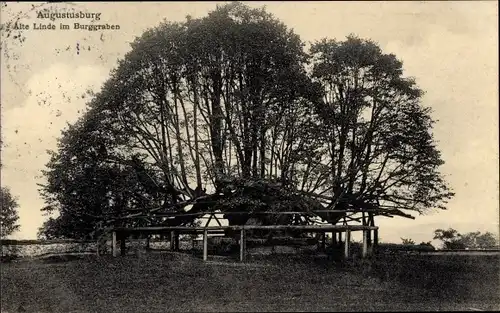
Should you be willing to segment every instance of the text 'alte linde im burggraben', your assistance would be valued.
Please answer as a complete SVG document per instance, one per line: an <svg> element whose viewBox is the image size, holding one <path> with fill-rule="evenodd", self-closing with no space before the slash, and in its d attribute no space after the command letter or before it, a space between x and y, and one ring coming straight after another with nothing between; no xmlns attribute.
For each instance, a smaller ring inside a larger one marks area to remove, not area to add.
<svg viewBox="0 0 500 313"><path fill-rule="evenodd" d="M103 24L84 24L77 22L65 24L66 23L55 23L55 19L90 19L93 21L100 21L101 17L101 13L72 12L47 12L39 11L37 14L37 19L47 19L52 22L36 22L31 25L22 23L15 23L12 29L19 30L27 30L31 29L36 30L54 30L58 29L65 30L73 29L78 30L87 30L91 31L104 30L116 30L120 29L120 25L111 25L107 23Z"/></svg>

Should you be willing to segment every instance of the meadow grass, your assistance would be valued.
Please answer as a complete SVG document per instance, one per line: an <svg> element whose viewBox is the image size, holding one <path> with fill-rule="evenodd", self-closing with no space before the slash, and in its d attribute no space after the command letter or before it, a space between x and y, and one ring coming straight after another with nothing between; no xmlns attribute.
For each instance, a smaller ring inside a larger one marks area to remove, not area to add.
<svg viewBox="0 0 500 313"><path fill-rule="evenodd" d="M467 310L471 309L496 310L500 308L499 271L500 261L498 256L414 256L404 255L386 256L352 262L335 262L330 259L311 255L301 256L284 255L280 256L253 257L241 264L231 257L212 257L207 263L189 254L167 252L136 255L114 258L108 256L56 257L44 259L1 264L1 312L123 312L217 311L391 311Z"/></svg>

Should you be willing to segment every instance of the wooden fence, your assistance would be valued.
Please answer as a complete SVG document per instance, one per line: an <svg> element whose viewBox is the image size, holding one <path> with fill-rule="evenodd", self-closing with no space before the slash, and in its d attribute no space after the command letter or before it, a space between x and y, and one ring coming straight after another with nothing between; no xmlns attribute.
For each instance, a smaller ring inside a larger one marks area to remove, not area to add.
<svg viewBox="0 0 500 313"><path fill-rule="evenodd" d="M207 226L203 227L171 226L142 227L130 228L115 228L111 231L112 235L111 246L112 253L115 258L118 254L117 241L120 240L120 254L125 256L125 239L133 233L148 234L171 232L170 248L173 252L178 249L179 236L181 233L198 234L203 234L203 259L205 262L208 258L208 233L220 233L229 230L239 231L240 261L244 262L246 253L246 231L253 230L298 230L306 232L311 232L322 233L324 239L327 232L332 232L332 240L336 242L341 242L342 238L341 234L345 232L344 251L344 256L349 259L350 255L351 231L363 231L362 257L367 257L372 251L373 246L368 240L370 231L378 232L378 227L374 226L354 225L235 225L231 226ZM375 234L374 238L379 238ZM373 245L377 245L376 240Z"/></svg>

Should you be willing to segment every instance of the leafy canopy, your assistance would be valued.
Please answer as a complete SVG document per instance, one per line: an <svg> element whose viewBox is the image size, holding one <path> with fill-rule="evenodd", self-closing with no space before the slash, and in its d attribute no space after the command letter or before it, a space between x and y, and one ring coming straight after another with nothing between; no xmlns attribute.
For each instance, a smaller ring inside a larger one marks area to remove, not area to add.
<svg viewBox="0 0 500 313"><path fill-rule="evenodd" d="M81 236L95 234L102 222L114 225L160 224L176 225L194 222L192 218L163 219L157 213L217 210L243 210L249 212L263 210L288 211L293 202L294 210L309 212L311 208L350 209L370 208L376 211L370 215L405 215L405 210L423 213L432 208L443 208L453 195L439 171L443 162L432 135L431 111L421 105L422 92L413 79L403 77L402 63L393 55L384 54L374 42L350 36L343 42L326 39L316 42L307 54L299 37L263 9L252 9L240 3L232 3L219 7L205 17L177 23L164 22L138 37L102 89L90 102L88 113L62 133L57 152L52 152L45 174L48 182L40 187L47 204L45 212L57 212L61 215L46 225L47 229L66 228L59 234ZM336 224L345 214L316 214L319 219ZM246 223L251 214L242 219L228 217L230 224ZM304 213L301 223L312 223ZM294 219L279 218L281 222L292 223ZM123 219L134 216L141 219Z"/></svg>
<svg viewBox="0 0 500 313"><path fill-rule="evenodd" d="M18 212L19 204L18 206L17 198L12 195L10 189L6 187L1 187L0 192L1 201L0 216L0 238L4 238L10 235L19 229L20 226L17 223L19 219Z"/></svg>

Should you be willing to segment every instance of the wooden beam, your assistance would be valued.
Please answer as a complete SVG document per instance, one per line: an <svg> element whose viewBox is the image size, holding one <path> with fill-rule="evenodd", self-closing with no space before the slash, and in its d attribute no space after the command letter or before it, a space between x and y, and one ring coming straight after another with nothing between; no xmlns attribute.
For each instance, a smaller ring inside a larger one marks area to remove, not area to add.
<svg viewBox="0 0 500 313"><path fill-rule="evenodd" d="M346 216L346 219L349 221L360 222L362 218L363 217L358 217Z"/></svg>
<svg viewBox="0 0 500 313"><path fill-rule="evenodd" d="M242 228L240 231L240 260L242 263L245 259L245 229Z"/></svg>
<svg viewBox="0 0 500 313"><path fill-rule="evenodd" d="M236 215L234 214L243 215L269 214L282 215L292 215L296 214L303 215L317 215L317 213L348 213L357 214L366 212L370 212L379 215L386 214L390 214L413 219L416 218L401 211L397 209L381 208L376 209L358 209L336 210L329 210L297 211L285 211L281 212L271 211L249 212L204 212L188 213L190 212L181 213L177 212L173 213L158 213L150 215L138 214L114 218L113 220L132 219L142 218L161 217L169 217L173 218L177 217L196 216L201 216L198 218L204 218L203 215Z"/></svg>
<svg viewBox="0 0 500 313"><path fill-rule="evenodd" d="M210 222L211 221L213 216L214 216L214 214L210 214L209 219L208 217L206 224L205 222L205 227L208 227Z"/></svg>
<svg viewBox="0 0 500 313"><path fill-rule="evenodd" d="M117 255L117 241L116 243L117 239L117 235L115 231L113 231L112 234L112 253L113 257L116 257Z"/></svg>
<svg viewBox="0 0 500 313"><path fill-rule="evenodd" d="M221 222L219 220L215 214L214 217L216 221L219 226L222 226Z"/></svg>
<svg viewBox="0 0 500 313"><path fill-rule="evenodd" d="M207 261L208 257L208 231L209 230L205 229L203 235L203 260L206 261Z"/></svg>
<svg viewBox="0 0 500 313"><path fill-rule="evenodd" d="M344 255L345 259L348 259L350 256L350 239L351 235L350 230L346 230L345 240L344 249Z"/></svg>
<svg viewBox="0 0 500 313"><path fill-rule="evenodd" d="M247 230L282 230L293 229L313 232L332 231L336 230L340 231L344 231L348 229L352 231L359 231L367 229L377 229L377 226L348 225L244 225L234 225L230 226L220 226L198 227L174 226L158 226L148 227L126 228L116 228L115 231L128 233L139 232L148 232L146 231L155 232L166 231L171 230L182 231L205 230L205 229L212 230L241 230L243 227Z"/></svg>

